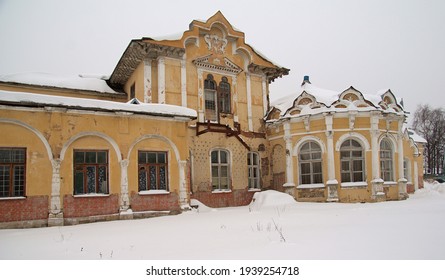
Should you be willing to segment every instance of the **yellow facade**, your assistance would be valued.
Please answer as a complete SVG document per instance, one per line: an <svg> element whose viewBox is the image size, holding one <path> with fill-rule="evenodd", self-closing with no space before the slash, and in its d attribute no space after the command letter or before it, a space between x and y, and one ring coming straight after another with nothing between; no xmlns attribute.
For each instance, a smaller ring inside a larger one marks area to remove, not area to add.
<svg viewBox="0 0 445 280"><path fill-rule="evenodd" d="M405 116L391 92L380 96L383 103L376 105L352 87L339 94L328 104L305 91L286 108L269 104L269 84L290 71L274 64L246 43L244 33L235 29L219 11L205 22L194 20L181 37L159 40L148 38L135 39L130 42L109 78L76 77L76 82L84 82L78 88L49 82L33 83L14 77L0 78L0 128L3 134L0 143L0 153L7 155L26 151L26 164L20 161L4 164L2 171L24 167L24 191L13 194L7 187L0 188L0 227L37 226L71 224L102 220L135 218L167 213L176 213L190 206L191 198L213 207L248 205L256 191L274 189L290 193L299 201L330 201L355 202L403 199L407 188L400 169L400 157L411 174L407 179L414 189L421 186L422 157L421 146L401 131ZM363 147L363 177L361 183L347 184L340 179L346 174L342 170L341 145L349 139L357 140ZM301 149L307 142L315 142L320 148L320 180L312 184L301 182L310 175L303 172L300 160ZM393 147L392 166L393 181L383 182L375 167L379 167L378 146L385 136ZM23 213L17 210L32 209ZM96 86L83 86L92 83Z"/></svg>

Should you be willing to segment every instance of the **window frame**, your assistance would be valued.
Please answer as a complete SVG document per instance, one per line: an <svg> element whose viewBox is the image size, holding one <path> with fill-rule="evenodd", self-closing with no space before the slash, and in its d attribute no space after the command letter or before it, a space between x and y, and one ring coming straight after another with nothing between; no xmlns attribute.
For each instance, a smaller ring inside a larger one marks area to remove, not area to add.
<svg viewBox="0 0 445 280"><path fill-rule="evenodd" d="M248 175L248 189L251 190L261 189L261 188L260 161L259 154L256 152L249 151L247 155ZM256 159L256 165L255 162L255 157Z"/></svg>
<svg viewBox="0 0 445 280"><path fill-rule="evenodd" d="M229 82L227 77L223 76L221 80L217 89L218 93L219 113L231 114L231 86Z"/></svg>
<svg viewBox="0 0 445 280"><path fill-rule="evenodd" d="M231 189L231 177L230 179L231 170L230 153L228 150L222 149L215 149L210 152L211 174L210 172L211 178L212 191L230 191ZM225 153L226 155L226 162L225 163L221 162L221 153ZM227 181L227 186L226 188L222 188L222 182L221 182L224 177ZM217 160L217 162L213 162L213 153L216 153L214 152L218 153ZM222 176L221 174L223 169L226 169L227 176ZM216 167L217 171L217 175L219 176L214 176L214 171ZM217 181L216 188L215 186L215 177Z"/></svg>
<svg viewBox="0 0 445 280"><path fill-rule="evenodd" d="M340 154L340 167L341 183L349 183L366 182L366 172L365 150L362 143L358 140L351 138L347 138L341 145L339 150ZM361 162L361 170L356 170L354 163L357 162ZM359 174L361 174L361 180L356 180L354 176ZM344 169L344 163L347 163L348 167L348 171ZM358 153L356 152L361 152L361 156L354 156L354 153ZM357 143L360 147L353 146L353 141ZM342 153L349 153L348 157L344 157ZM345 180L345 175L349 175L349 180ZM350 145L346 147L344 145L349 141Z"/></svg>
<svg viewBox="0 0 445 280"><path fill-rule="evenodd" d="M168 158L169 154L168 151L138 150L138 168L137 170L138 174L137 179L138 177L138 192L145 191L164 191L169 192L169 162ZM151 167L154 167L156 171L155 188L151 188L151 184L152 182L151 177L148 173ZM148 162L148 154L156 154L156 162ZM162 188L161 171L162 166L165 170L164 179L165 188ZM141 175L145 174L146 181L145 182L145 188L141 188ZM145 154L146 162L142 163L140 161L142 154ZM159 155L164 155L164 162L159 162ZM142 168L146 171L142 173Z"/></svg>
<svg viewBox="0 0 445 280"><path fill-rule="evenodd" d="M26 181L27 161L27 147L0 147L0 152L3 150L8 150L11 152L11 156L9 162L1 162L2 160L0 157L0 167L9 167L9 169L2 174L0 174L0 185L1 183L0 189L2 190L0 193L0 198L25 197L26 193L26 187L27 179ZM13 151L17 151L21 152L22 158L17 159L17 154L13 155ZM21 168L20 174L15 174L16 168ZM8 186L3 184L8 180ZM17 175L20 177L17 183ZM8 178L3 178L7 175ZM8 194L3 196L3 193ZM9 188L6 190L2 189Z"/></svg>
<svg viewBox="0 0 445 280"><path fill-rule="evenodd" d="M317 184L323 184L323 170L322 149L320 144L315 141L307 141L302 144L299 150L298 158L299 174L300 185ZM303 165L309 165L309 173L303 173ZM320 165L320 172L314 172L315 166L314 168L315 163ZM313 154L320 154L320 158L313 158ZM303 176L309 176L309 182L305 181L306 179L303 178ZM312 144L316 145L319 149L312 149ZM305 159L301 158L305 155L309 155L309 159ZM308 145L309 148L307 152L302 150ZM316 175L320 175L320 180L316 180Z"/></svg>
<svg viewBox="0 0 445 280"><path fill-rule="evenodd" d="M206 121L217 122L219 121L218 106L217 85L217 84L212 74L208 74L206 79L204 81L204 105L205 119ZM214 109L210 108L210 103L214 103ZM210 98L207 98L211 96L213 100L210 100ZM212 117L209 116L212 115Z"/></svg>
<svg viewBox="0 0 445 280"><path fill-rule="evenodd" d="M109 187L109 151L100 149L73 149L73 195L100 194L110 194ZM88 167L95 167L95 192L89 192L88 181ZM83 173L82 182L82 192L77 192L77 173ZM101 185L100 178L100 170L101 166L106 168L105 175L105 186ZM87 162L87 153L96 153L95 159L96 158L95 162ZM98 163L98 153L105 153L105 163ZM84 162L77 162L76 153L84 153Z"/></svg>
<svg viewBox="0 0 445 280"><path fill-rule="evenodd" d="M392 143L389 139L385 138L381 140L380 145L380 153L379 151L380 158L379 163L380 161L380 175L384 182L393 182L395 177L394 170L394 147ZM382 147L385 143L387 147Z"/></svg>

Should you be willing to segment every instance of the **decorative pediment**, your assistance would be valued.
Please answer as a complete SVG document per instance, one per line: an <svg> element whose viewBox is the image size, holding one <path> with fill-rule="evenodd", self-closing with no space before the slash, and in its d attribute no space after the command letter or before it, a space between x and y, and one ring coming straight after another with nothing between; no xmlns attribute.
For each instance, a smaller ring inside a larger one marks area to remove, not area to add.
<svg viewBox="0 0 445 280"><path fill-rule="evenodd" d="M216 56L212 54L193 60L193 63L199 68L212 72L219 72L225 74L233 74L237 75L241 72L243 71L239 66L226 57Z"/></svg>
<svg viewBox="0 0 445 280"><path fill-rule="evenodd" d="M395 112L399 112L403 111L403 107L398 104L396 99L393 93L389 90L382 94L381 96L382 100L379 104L382 109L387 110L394 110Z"/></svg>

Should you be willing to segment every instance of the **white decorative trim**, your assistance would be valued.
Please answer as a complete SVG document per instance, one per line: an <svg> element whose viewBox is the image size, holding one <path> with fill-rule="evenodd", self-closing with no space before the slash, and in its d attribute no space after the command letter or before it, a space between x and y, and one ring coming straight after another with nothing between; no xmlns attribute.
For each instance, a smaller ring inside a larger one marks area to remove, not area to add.
<svg viewBox="0 0 445 280"><path fill-rule="evenodd" d="M316 189L325 188L325 185L323 184L302 184L297 186L297 189Z"/></svg>
<svg viewBox="0 0 445 280"><path fill-rule="evenodd" d="M342 188L363 188L368 187L368 183L366 182L345 182L340 184Z"/></svg>
<svg viewBox="0 0 445 280"><path fill-rule="evenodd" d="M359 141L364 147L365 151L369 151L370 149L370 145L368 141L365 136L359 133L353 132L349 132L351 133L344 134L341 136L340 137L336 143L336 151L340 151L340 148L344 141L345 141L348 139L354 139Z"/></svg>
<svg viewBox="0 0 445 280"><path fill-rule="evenodd" d="M141 195L163 195L170 194L170 192L165 190L146 190L142 191L139 191L138 194Z"/></svg>
<svg viewBox="0 0 445 280"><path fill-rule="evenodd" d="M103 197L108 197L111 195L109 194L93 193L90 193L86 194L81 194L73 195L74 198L86 198Z"/></svg>
<svg viewBox="0 0 445 280"><path fill-rule="evenodd" d="M320 138L313 136L308 136L301 138L295 145L292 152L293 157L294 156L298 156L299 154L299 150L302 145L309 141L313 141L320 145L322 152L322 153L326 153L326 148L324 143Z"/></svg>

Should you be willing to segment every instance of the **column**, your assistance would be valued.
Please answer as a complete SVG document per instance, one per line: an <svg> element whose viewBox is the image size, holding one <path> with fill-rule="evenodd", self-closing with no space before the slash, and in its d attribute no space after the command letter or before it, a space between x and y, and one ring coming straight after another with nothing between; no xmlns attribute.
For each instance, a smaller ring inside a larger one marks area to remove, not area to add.
<svg viewBox="0 0 445 280"><path fill-rule="evenodd" d="M63 213L61 205L60 194L60 173L61 159L51 159L52 167L52 185L50 205L50 212L48 218L48 226L63 226L64 223L63 218Z"/></svg>
<svg viewBox="0 0 445 280"><path fill-rule="evenodd" d="M125 159L120 161L121 173L121 183L120 204L120 219L132 219L133 217L133 213L131 209L130 208L130 203L128 191L128 170L129 160Z"/></svg>
<svg viewBox="0 0 445 280"><path fill-rule="evenodd" d="M151 84L152 70L151 63L152 61L148 59L145 59L144 62L144 103L151 103L152 101L152 89Z"/></svg>
<svg viewBox="0 0 445 280"><path fill-rule="evenodd" d="M338 201L338 182L335 176L335 162L334 153L333 130L333 115L328 113L325 117L326 132L327 142L327 153L328 175L328 180L326 183L328 189L328 193L327 202L334 202Z"/></svg>
<svg viewBox="0 0 445 280"><path fill-rule="evenodd" d="M284 130L284 137L286 149L286 183L282 187L286 188L285 192L294 196L294 187L295 187L293 170L292 149L292 138L290 134L290 125L289 121L288 121L283 124Z"/></svg>
<svg viewBox="0 0 445 280"><path fill-rule="evenodd" d="M187 107L187 94L186 75L186 63L185 54L183 58L181 61L181 102L181 106L186 107Z"/></svg>
<svg viewBox="0 0 445 280"><path fill-rule="evenodd" d="M262 85L263 103L263 115L264 117L267 113L268 109L268 103L267 82L266 75L263 75L262 80Z"/></svg>
<svg viewBox="0 0 445 280"><path fill-rule="evenodd" d="M158 103L161 104L165 104L166 100L165 91L165 58L163 57L159 57L158 60Z"/></svg>
<svg viewBox="0 0 445 280"><path fill-rule="evenodd" d="M419 188L419 184L418 171L418 164L416 160L414 160L414 175L413 173L414 179L414 186L416 192Z"/></svg>
<svg viewBox="0 0 445 280"><path fill-rule="evenodd" d="M247 99L247 107L248 125L248 129L249 131L253 131L255 129L253 129L252 110L252 106L251 87L251 80L250 73L246 73L246 81Z"/></svg>
<svg viewBox="0 0 445 280"><path fill-rule="evenodd" d="M180 206L182 209L189 208L187 189L186 171L187 161L183 160L180 160L179 163L179 202Z"/></svg>
<svg viewBox="0 0 445 280"><path fill-rule="evenodd" d="M398 189L399 196L399 200L407 199L408 198L407 189L407 179L405 178L404 169L404 162L403 141L403 135L400 124L399 126L399 131L397 139L398 141L397 145L398 147L398 162L399 178L398 183L399 191ZM404 123L401 121L399 121L399 123Z"/></svg>
<svg viewBox="0 0 445 280"><path fill-rule="evenodd" d="M378 128L379 120L379 116L375 113L371 113L371 127L370 131L371 135L372 162L372 199L376 201L382 201L386 200L385 195L383 191L383 181L380 177L379 149L378 138L380 133Z"/></svg>

